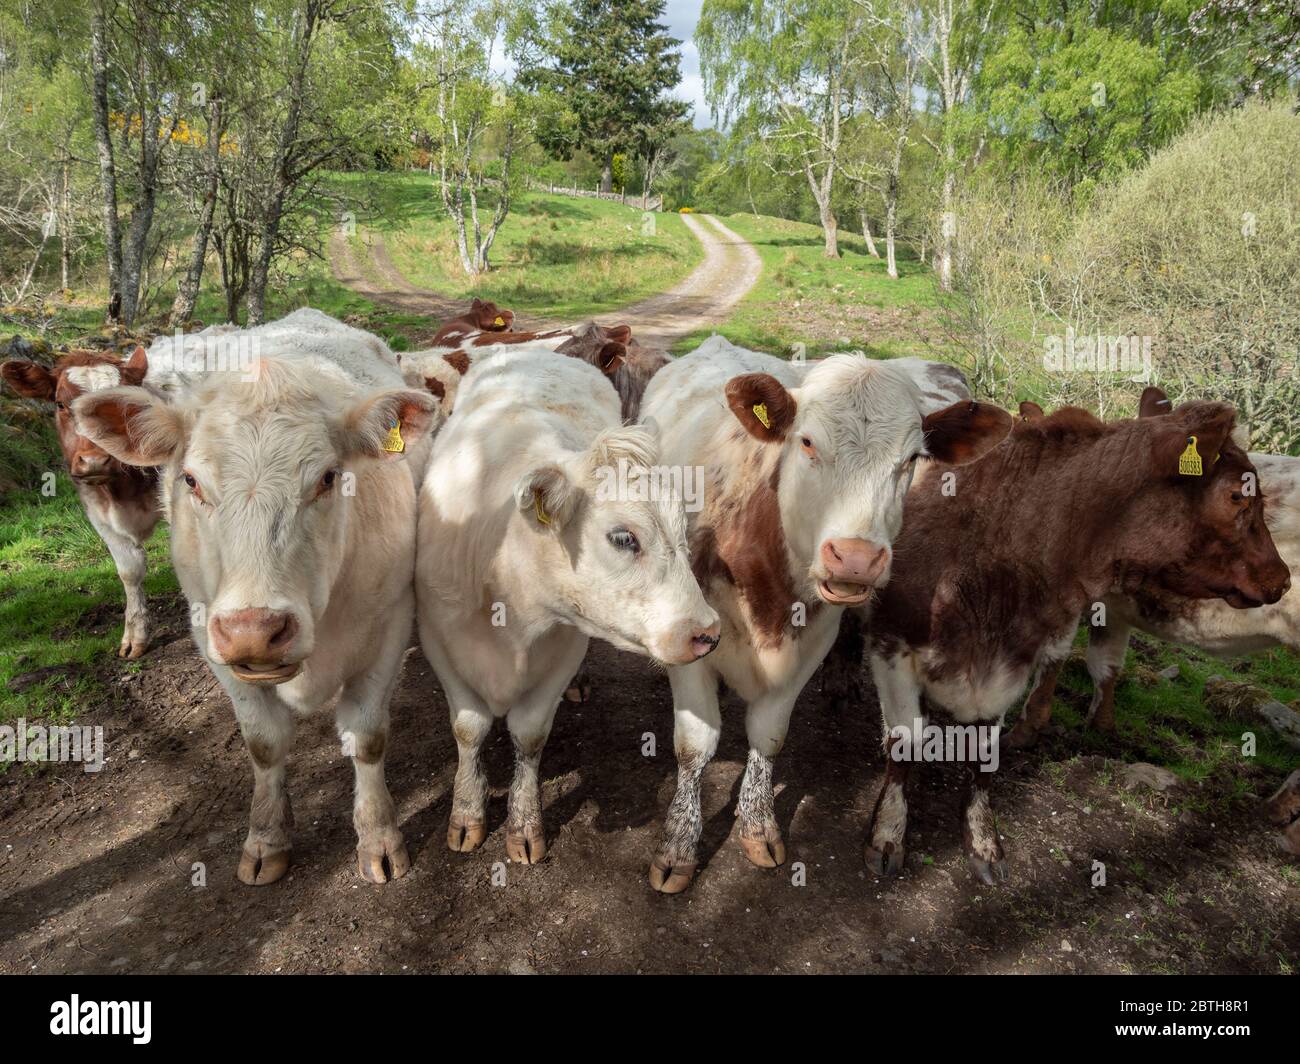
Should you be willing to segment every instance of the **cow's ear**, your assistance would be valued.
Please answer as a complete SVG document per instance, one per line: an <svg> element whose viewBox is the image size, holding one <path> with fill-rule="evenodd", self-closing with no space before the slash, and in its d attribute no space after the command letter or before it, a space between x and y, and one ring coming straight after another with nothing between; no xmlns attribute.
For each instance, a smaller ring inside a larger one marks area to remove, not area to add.
<svg viewBox="0 0 1300 1064"><path fill-rule="evenodd" d="M1046 415L1043 409L1038 403L1031 401L1022 401L1019 405L1019 414L1022 420L1028 421L1041 419Z"/></svg>
<svg viewBox="0 0 1300 1064"><path fill-rule="evenodd" d="M148 369L148 362L146 350L143 346L137 346L122 367L121 372L121 378L124 384L131 385L138 385L143 383Z"/></svg>
<svg viewBox="0 0 1300 1064"><path fill-rule="evenodd" d="M406 389L399 389L384 392L361 401L348 412L343 422L343 449L347 455L388 459L404 456L411 446L427 437L441 418L441 411L436 400L429 392Z"/></svg>
<svg viewBox="0 0 1300 1064"><path fill-rule="evenodd" d="M606 328L605 333L606 339L614 341L626 345L630 343L632 336L632 330L630 326L626 324L619 324Z"/></svg>
<svg viewBox="0 0 1300 1064"><path fill-rule="evenodd" d="M55 396L56 377L45 367L31 361L11 360L0 364L0 375L18 395L28 398L50 400Z"/></svg>
<svg viewBox="0 0 1300 1064"><path fill-rule="evenodd" d="M482 300L477 297L473 297L471 304L470 311L477 311L482 308L483 304Z"/></svg>
<svg viewBox="0 0 1300 1064"><path fill-rule="evenodd" d="M1153 442L1152 457L1155 475L1162 477L1196 477L1209 474L1217 461L1220 451L1229 440L1235 425L1236 411L1230 403L1195 401L1181 405L1171 417L1159 419L1160 428Z"/></svg>
<svg viewBox="0 0 1300 1064"><path fill-rule="evenodd" d="M608 377L612 377L624 362L626 358L626 348L623 343L612 341L606 341L600 349L597 355L596 366Z"/></svg>
<svg viewBox="0 0 1300 1064"><path fill-rule="evenodd" d="M183 414L142 387L122 386L84 394L73 401L72 410L78 432L96 443L111 455L126 464L145 467L165 464L185 441L185 424Z"/></svg>
<svg viewBox="0 0 1300 1064"><path fill-rule="evenodd" d="M561 530L572 517L577 506L579 492L562 468L553 463L534 468L522 476L516 485L515 494L517 507L530 525L539 530Z"/></svg>
<svg viewBox="0 0 1300 1064"><path fill-rule="evenodd" d="M778 442L784 439L793 424L797 409L795 397L774 377L765 373L753 373L735 377L728 381L725 391L728 404L734 415L751 435L764 442Z"/></svg>
<svg viewBox="0 0 1300 1064"><path fill-rule="evenodd" d="M929 456L947 464L960 465L976 460L1001 442L1010 431L1013 420L1008 412L995 405L964 400L927 415L922 420L926 451Z"/></svg>
<svg viewBox="0 0 1300 1064"><path fill-rule="evenodd" d="M1139 418L1145 418L1169 414L1172 410L1172 404L1163 390L1155 386L1147 386L1142 393L1139 404Z"/></svg>

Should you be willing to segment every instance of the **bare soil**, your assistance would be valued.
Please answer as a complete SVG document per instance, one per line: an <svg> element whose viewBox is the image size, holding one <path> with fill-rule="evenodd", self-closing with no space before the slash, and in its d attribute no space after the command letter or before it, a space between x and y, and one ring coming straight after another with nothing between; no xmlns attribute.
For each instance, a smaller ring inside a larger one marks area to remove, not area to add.
<svg viewBox="0 0 1300 1064"><path fill-rule="evenodd" d="M388 775L414 864L406 878L380 887L363 882L356 871L350 815L351 775L326 714L303 722L289 769L296 816L295 865L281 882L256 889L234 877L251 794L251 773L228 701L184 634L185 608L177 599L141 669L104 661L113 696L80 720L104 728L108 762L97 775L66 765L0 775L0 971L7 972L967 972L1286 972L1300 967L1300 873L1277 848L1257 802L1278 781L1253 777L1207 781L1185 794L1120 793L1113 759L1073 757L1068 734L1005 761L992 790L1013 878L1002 888L982 887L968 874L957 824L965 772L960 766L926 766L914 775L910 849L904 878L880 882L863 868L860 844L883 771L875 700L838 712L813 684L802 699L777 768L777 816L787 839L788 864L774 871L751 867L732 834L734 806L745 757L743 718L735 699L725 702L723 744L704 776L704 863L691 890L674 898L655 894L644 875L675 780L668 682L645 661L593 644L593 701L562 706L542 762L549 854L538 867L506 863L502 825L512 754L503 728L489 744L488 771L495 788L485 846L469 856L448 852L444 840L456 757L443 697L419 650L410 650L395 702ZM1092 886L1096 860L1105 864L1106 886ZM194 885L196 862L205 867L206 886ZM658 756L642 755L650 733Z"/></svg>

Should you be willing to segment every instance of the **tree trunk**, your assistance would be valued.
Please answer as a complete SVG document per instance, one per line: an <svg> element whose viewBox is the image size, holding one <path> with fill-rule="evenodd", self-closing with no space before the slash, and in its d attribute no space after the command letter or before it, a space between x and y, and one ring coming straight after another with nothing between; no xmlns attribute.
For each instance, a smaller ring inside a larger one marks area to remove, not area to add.
<svg viewBox="0 0 1300 1064"><path fill-rule="evenodd" d="M607 155L603 163L599 187L598 191L602 193L609 193L612 189L612 175L613 159L611 154Z"/></svg>
<svg viewBox="0 0 1300 1064"><path fill-rule="evenodd" d="M820 220L824 235L824 255L828 258L839 258L837 233L838 225L832 207L832 186L834 166L828 165L820 182L816 179L811 166L805 166L805 172L815 201L818 207Z"/></svg>
<svg viewBox="0 0 1300 1064"><path fill-rule="evenodd" d="M200 286L215 213L219 182L219 164L220 146L223 130L222 108L219 99L214 96L210 102L208 128L206 187L187 271L180 283L170 316L170 325L181 326L192 318Z"/></svg>
<svg viewBox="0 0 1300 1064"><path fill-rule="evenodd" d="M880 257L870 229L868 216L865 209L859 209L860 221L864 239L869 253L872 257L876 258Z"/></svg>
<svg viewBox="0 0 1300 1064"><path fill-rule="evenodd" d="M113 146L109 121L108 80L108 36L106 16L102 4L97 4L91 18L92 107L100 177L102 220L108 278L108 316L110 321L116 321L120 306L121 238L117 204L117 188Z"/></svg>
<svg viewBox="0 0 1300 1064"><path fill-rule="evenodd" d="M891 174L886 199L886 213L885 228L887 275L893 279L898 279L899 275L896 260L896 244L895 240L896 230L897 206L898 191L896 178Z"/></svg>
<svg viewBox="0 0 1300 1064"><path fill-rule="evenodd" d="M952 282L952 242L955 235L956 220L953 212L956 178L955 173L950 167L945 174L942 192L942 211L940 241L936 256L941 288L945 291L951 290ZM953 153L950 145L948 151L950 162Z"/></svg>
<svg viewBox="0 0 1300 1064"><path fill-rule="evenodd" d="M60 218L59 222L60 244L61 289L64 294L68 292L70 284L70 243L71 221L70 169L69 159L65 156L62 169L62 189L60 203Z"/></svg>
<svg viewBox="0 0 1300 1064"><path fill-rule="evenodd" d="M247 300L249 326L263 324L265 313L265 294L287 196L293 183L291 175L292 160L297 142L305 85L306 73L320 10L314 0L307 0L304 21L298 42L298 51L288 90L287 111L277 147L271 190L261 228L258 252L250 273Z"/></svg>

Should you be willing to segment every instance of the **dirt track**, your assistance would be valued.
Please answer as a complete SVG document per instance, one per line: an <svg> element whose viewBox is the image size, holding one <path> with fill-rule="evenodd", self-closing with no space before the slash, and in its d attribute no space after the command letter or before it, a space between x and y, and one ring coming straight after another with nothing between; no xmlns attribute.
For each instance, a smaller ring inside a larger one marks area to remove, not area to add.
<svg viewBox="0 0 1300 1064"><path fill-rule="evenodd" d="M639 341L651 347L667 347L684 335L725 321L735 304L751 289L761 273L761 261L754 247L717 219L708 215L681 215L683 221L705 247L705 259L682 282L667 291L619 309L595 315L602 324L628 323ZM380 233L368 232L369 261L362 263L341 233L336 232L329 243L329 257L337 281L384 307L440 319L462 312L465 303L410 284L393 263ZM565 324L531 315L527 308L515 308L518 328L539 329Z"/></svg>
<svg viewBox="0 0 1300 1064"><path fill-rule="evenodd" d="M491 836L474 855L452 854L444 842L455 756L444 701L419 650L410 651L395 702L388 775L414 865L407 878L378 888L356 873L350 817L351 768L340 755L328 715L303 722L289 767L296 818L295 864L286 880L264 888L244 887L234 876L251 794L251 775L232 711L184 633L184 604L173 601L158 643L136 675L107 660L117 695L81 721L104 726L109 761L98 775L63 766L35 775L13 770L0 778L0 971L146 972L407 971L472 972L835 972L1186 971L1275 972L1300 964L1300 887L1251 801L1230 800L1234 777L1206 780L1193 795L1207 812L1175 811L1182 798L1119 796L1113 761L1074 758L1069 736L1003 766L993 790L1013 877L1004 888L982 888L968 875L957 822L964 775L958 765L922 770L913 797L913 833L905 879L881 883L865 873L861 838L883 770L874 702L837 714L812 687L803 696L777 767L777 811L791 862L803 862L806 885L794 886L795 864L767 872L748 865L732 833L735 798L745 759L743 719L734 700L725 702L723 744L705 775L703 869L687 894L667 898L650 891L644 875L674 783L669 693L663 675L642 661L593 643L594 701L562 708L542 762L549 856L539 867L504 865L505 885L493 886L494 863L505 861L502 821L512 753L502 728L488 744ZM1093 860L1106 863L1107 886L1092 888ZM1247 791L1265 795L1275 781L1246 777ZM641 756L646 731L655 734L658 757ZM195 861L206 866L206 886L191 885Z"/></svg>

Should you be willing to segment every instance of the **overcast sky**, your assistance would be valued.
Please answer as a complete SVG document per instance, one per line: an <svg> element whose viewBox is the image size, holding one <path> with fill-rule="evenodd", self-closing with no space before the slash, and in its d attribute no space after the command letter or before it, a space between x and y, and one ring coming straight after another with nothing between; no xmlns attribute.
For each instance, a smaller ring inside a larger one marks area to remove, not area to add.
<svg viewBox="0 0 1300 1064"><path fill-rule="evenodd" d="M694 107L694 124L701 128L711 126L712 122L708 107L704 100L699 69L698 53L693 39L703 0L667 0L665 18L671 35L681 40L681 60L682 82L673 94L692 103Z"/></svg>

